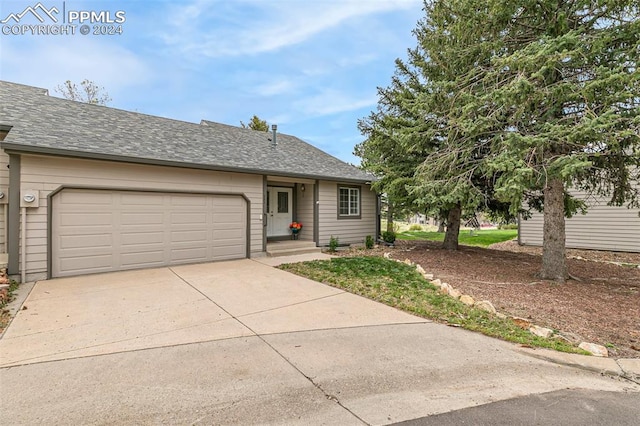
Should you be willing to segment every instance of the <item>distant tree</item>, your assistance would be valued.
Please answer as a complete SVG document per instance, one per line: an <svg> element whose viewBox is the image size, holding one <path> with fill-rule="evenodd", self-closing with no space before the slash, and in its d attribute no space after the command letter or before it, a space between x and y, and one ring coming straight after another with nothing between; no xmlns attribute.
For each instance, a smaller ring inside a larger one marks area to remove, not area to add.
<svg viewBox="0 0 640 426"><path fill-rule="evenodd" d="M61 95L66 99L91 104L106 105L112 100L104 87L98 86L95 82L85 79L80 84L80 89L76 84L69 80L67 80L64 84L56 86L55 91Z"/></svg>
<svg viewBox="0 0 640 426"><path fill-rule="evenodd" d="M242 128L248 128L252 130L261 131L265 131L265 132L269 131L269 127L267 121L265 120L260 119L257 115L253 115L253 116L248 123L249 124L246 124L242 121L240 121Z"/></svg>

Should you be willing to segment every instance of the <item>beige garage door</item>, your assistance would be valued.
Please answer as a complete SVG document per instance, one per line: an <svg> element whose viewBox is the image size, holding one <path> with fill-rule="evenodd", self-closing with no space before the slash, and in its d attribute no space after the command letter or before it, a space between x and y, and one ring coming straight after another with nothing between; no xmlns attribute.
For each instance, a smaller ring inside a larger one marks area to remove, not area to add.
<svg viewBox="0 0 640 426"><path fill-rule="evenodd" d="M65 189L53 197L52 212L52 277L59 277L102 272L231 259L244 258L247 254L246 220L247 208L245 200L240 196L89 190Z"/></svg>

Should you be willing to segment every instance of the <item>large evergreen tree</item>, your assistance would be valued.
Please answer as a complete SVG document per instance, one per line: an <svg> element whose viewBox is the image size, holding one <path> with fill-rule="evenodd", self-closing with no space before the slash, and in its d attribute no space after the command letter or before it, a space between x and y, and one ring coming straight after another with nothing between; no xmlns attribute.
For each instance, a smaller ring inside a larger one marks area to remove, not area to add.
<svg viewBox="0 0 640 426"><path fill-rule="evenodd" d="M512 215L518 213L523 205L544 210L544 238L541 278L563 281L569 276L565 260L565 217L584 208L584 204L572 197L568 189L575 188L595 194L608 196L611 204L635 206L640 205L637 183L640 177L640 72L637 67L640 54L639 4L637 0L525 0L490 0L483 2L468 0L434 0L425 4L426 15L415 31L419 47L410 51L407 62L398 61L392 86L382 92L379 113L368 118L384 126L389 104L393 106L394 137L388 139L387 151L395 143L405 152L424 152L425 158L413 176L411 190L416 199L438 205L448 210L503 207L496 199L509 204Z"/></svg>
<svg viewBox="0 0 640 426"><path fill-rule="evenodd" d="M516 209L527 201L534 206L542 206L544 213L544 231L542 278L563 281L568 277L565 259L565 215L574 213L581 204L570 196L568 189L572 187L607 196L612 204L638 205L638 189L632 184L640 169L640 73L637 67L640 54L640 29L638 0L585 1L539 0L522 1L496 0L490 3L492 10L501 10L491 21L505 27L500 33L501 51L495 53L486 71L472 73L478 78L475 95L465 103L467 124L475 121L479 112L483 117L480 128L490 136L493 154L487 164L491 171L499 174L496 181L496 193Z"/></svg>
<svg viewBox="0 0 640 426"><path fill-rule="evenodd" d="M402 199L419 211L427 211L441 219L446 219L447 227L443 247L457 250L461 220L465 215L475 215L477 211L492 210L497 215L509 214L504 205L493 200L493 181L486 176L483 160L489 151L489 141L482 135L457 125L463 115L465 102L461 95L471 96L462 90L474 82L466 79L475 77L470 72L489 62L491 53L495 49L493 39L486 36L495 30L487 26L484 17L489 11L485 8L479 9L472 1L435 1L425 3L425 16L414 31L418 47L409 50L407 61L397 60L395 74L389 87L379 90L378 111L360 122L360 129L368 138L355 153L364 158L363 165L372 171L385 174L379 184L384 190L401 195Z"/></svg>

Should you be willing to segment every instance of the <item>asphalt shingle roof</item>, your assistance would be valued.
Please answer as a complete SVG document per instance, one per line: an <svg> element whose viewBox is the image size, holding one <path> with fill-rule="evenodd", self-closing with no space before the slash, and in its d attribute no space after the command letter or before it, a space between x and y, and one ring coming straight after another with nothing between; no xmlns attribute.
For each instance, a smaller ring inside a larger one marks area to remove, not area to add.
<svg viewBox="0 0 640 426"><path fill-rule="evenodd" d="M368 182L374 178L370 175L293 136L277 133L277 148L271 147L272 132L263 132L207 121L197 124L56 98L48 95L46 90L8 82L0 81L0 124L13 127L0 147L24 152L57 154L76 157L95 158L221 170L231 170L274 175Z"/></svg>

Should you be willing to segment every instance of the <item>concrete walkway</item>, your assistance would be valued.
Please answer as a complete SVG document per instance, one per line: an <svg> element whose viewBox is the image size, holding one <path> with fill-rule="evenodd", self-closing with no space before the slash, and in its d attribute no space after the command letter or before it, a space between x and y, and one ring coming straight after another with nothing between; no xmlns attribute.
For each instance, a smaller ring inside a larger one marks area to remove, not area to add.
<svg viewBox="0 0 640 426"><path fill-rule="evenodd" d="M39 281L0 342L0 381L3 391L0 407L5 424L48 424L97 423L138 424L160 423L181 424L386 424L518 397L570 388L617 392L639 392L640 386L631 382L534 358L516 346L469 332L433 323L343 291L272 268L266 259L235 261Z"/></svg>

